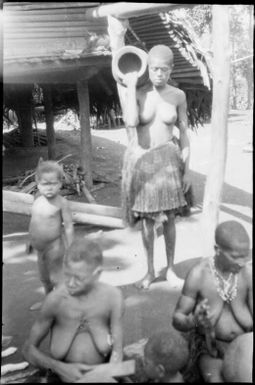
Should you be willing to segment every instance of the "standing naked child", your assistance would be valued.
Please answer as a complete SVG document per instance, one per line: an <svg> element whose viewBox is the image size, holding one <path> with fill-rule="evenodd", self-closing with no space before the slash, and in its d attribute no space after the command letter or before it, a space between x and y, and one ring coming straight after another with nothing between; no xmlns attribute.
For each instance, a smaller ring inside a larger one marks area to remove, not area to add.
<svg viewBox="0 0 255 385"><path fill-rule="evenodd" d="M71 212L67 200L59 194L62 185L63 171L62 167L56 161L40 161L36 171L36 179L37 185L40 195L34 202L32 208L31 219L29 228L30 242L31 246L36 249L38 256L38 261L39 275L46 295L52 290L61 277L62 266L65 248L71 244L73 237L73 228ZM65 239L63 238L62 229L62 222L64 223ZM34 310L40 305L36 306L30 310Z"/></svg>

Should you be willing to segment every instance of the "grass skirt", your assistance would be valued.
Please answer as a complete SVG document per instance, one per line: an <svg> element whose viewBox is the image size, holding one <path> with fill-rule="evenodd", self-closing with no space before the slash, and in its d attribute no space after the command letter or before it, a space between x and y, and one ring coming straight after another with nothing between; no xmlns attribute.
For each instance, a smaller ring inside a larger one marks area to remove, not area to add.
<svg viewBox="0 0 255 385"><path fill-rule="evenodd" d="M122 174L122 204L124 216L124 220L131 226L140 218L145 216L152 217L160 213L181 208L187 205L184 195L182 187L183 163L181 159L181 155L179 145L171 141L163 145L148 150L138 151L137 148L127 148L124 158Z"/></svg>

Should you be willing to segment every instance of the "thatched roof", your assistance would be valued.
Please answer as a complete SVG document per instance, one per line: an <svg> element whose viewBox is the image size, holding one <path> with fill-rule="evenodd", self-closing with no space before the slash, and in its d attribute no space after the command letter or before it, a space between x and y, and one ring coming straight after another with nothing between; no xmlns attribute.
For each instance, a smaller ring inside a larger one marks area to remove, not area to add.
<svg viewBox="0 0 255 385"><path fill-rule="evenodd" d="M210 74L208 64L205 56L201 49L192 29L185 21L177 19L173 13L169 12L167 13L163 13L139 17L130 19L130 25L131 27L127 35L127 40L129 44L136 44L143 45L144 49L148 50L157 44L164 44L170 47L174 54L174 62L175 66L171 77L180 84L190 84L195 87L204 86L210 89Z"/></svg>
<svg viewBox="0 0 255 385"><path fill-rule="evenodd" d="M117 100L116 91L116 86L111 74L111 57L109 37L107 31L107 18L100 18L91 20L86 18L86 11L102 3L74 2L55 3L47 2L21 2L11 3L5 2L3 6L4 16L4 83L34 83L69 84L69 93L71 89L76 92L76 82L86 77L88 73L93 67L97 69L97 74L89 79L92 103L110 103ZM130 28L126 35L126 44L142 45L144 49L149 50L154 44L166 44L174 51L175 67L171 78L177 82L179 87L188 92L188 103L190 108L196 93L203 96L210 97L210 74L206 59L193 35L192 28L173 16L171 12L129 18ZM200 100L200 108L204 102ZM198 113L197 117L202 114Z"/></svg>

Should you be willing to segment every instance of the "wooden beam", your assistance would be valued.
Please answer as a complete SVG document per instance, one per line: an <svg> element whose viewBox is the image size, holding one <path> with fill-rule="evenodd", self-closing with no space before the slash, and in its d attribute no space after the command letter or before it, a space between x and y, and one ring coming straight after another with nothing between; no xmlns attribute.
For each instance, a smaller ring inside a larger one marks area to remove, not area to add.
<svg viewBox="0 0 255 385"><path fill-rule="evenodd" d="M53 107L52 98L51 85L47 84L42 87L43 89L43 94L45 111L46 129L47 138L48 154L48 159L54 160L56 157L56 143L54 127L54 120Z"/></svg>
<svg viewBox="0 0 255 385"><path fill-rule="evenodd" d="M70 201L69 200L71 209L73 212L84 213L92 215L113 217L121 219L122 217L122 212L121 208L113 206L109 206L94 204L84 203L82 202Z"/></svg>
<svg viewBox="0 0 255 385"><path fill-rule="evenodd" d="M77 8L92 7L98 5L98 2L32 2L34 3L22 4L11 4L5 3L4 5L4 9L17 10L17 11L32 10L41 10L58 9L62 9L64 8L67 12L71 8Z"/></svg>
<svg viewBox="0 0 255 385"><path fill-rule="evenodd" d="M194 4L187 4L181 5L183 4L163 3L147 3L117 2L115 3L105 4L97 7L88 9L85 14L86 18L97 18L101 17L114 16L120 18L124 18L137 17L143 15L153 14L174 9L185 6L190 8Z"/></svg>
<svg viewBox="0 0 255 385"><path fill-rule="evenodd" d="M51 29L72 28L86 28L90 31L94 29L98 30L99 29L101 28L105 30L107 26L105 21L104 23L103 20L102 18L102 23L96 23L94 19L90 21L82 20L73 22L70 26L70 22L65 20L61 21L58 21L56 24L54 21L50 21L46 20L41 22L33 23L27 21L17 20L14 24L6 22L4 25L4 31L14 31L18 29L23 28L26 30L34 30L41 29L45 30L49 28Z"/></svg>
<svg viewBox="0 0 255 385"><path fill-rule="evenodd" d="M62 14L53 14L55 13L49 10L50 11L46 14L42 14L42 16L39 12L36 14L31 14L30 16L29 12L23 12L20 14L12 14L11 11L6 11L4 13L5 16L8 23L8 18L13 23L19 22L21 21L30 22L33 24L38 22L47 21L56 21L54 22L63 21L73 22L80 21L84 21L85 17L85 11L84 13L82 12L74 14Z"/></svg>
<svg viewBox="0 0 255 385"><path fill-rule="evenodd" d="M14 213L27 215L31 215L31 209L34 199L32 195L30 194L5 190L3 188L3 211L6 212L10 212Z"/></svg>
<svg viewBox="0 0 255 385"><path fill-rule="evenodd" d="M22 213L27 215L31 215L31 209L34 199L33 195L25 193L17 192L12 191L3 189L3 210L8 211L13 209L15 210L10 212L15 212L16 208L18 210L17 213ZM72 212L83 213L93 215L108 217L112 217L122 219L122 212L121 208L113 206L109 206L96 204L91 204L82 202L78 202L69 200L70 207ZM15 204L17 207L14 208ZM21 211L24 209L25 212Z"/></svg>
<svg viewBox="0 0 255 385"><path fill-rule="evenodd" d="M108 56L94 58L94 60L89 60L90 58L86 61L84 58L65 61L57 60L50 63L45 63L42 61L40 66L31 66L33 65L28 63L26 64L22 63L22 69L18 62L7 65L5 65L4 72L5 84L30 83L52 84L65 83L74 84L79 80L92 77L102 68L106 67L110 67L110 55ZM84 66L83 63L87 63ZM90 64L90 67L86 66Z"/></svg>
<svg viewBox="0 0 255 385"><path fill-rule="evenodd" d="M43 25L39 26L37 23L33 28L30 23L29 25L25 25L21 24L13 26L9 26L9 28L5 25L4 31L6 40L14 35L15 38L19 38L19 34L22 33L26 34L30 34L37 33L35 34L44 33L55 33L62 32L67 35L68 33L72 35L77 32L82 32L83 36L89 32L93 31L93 25L88 26L87 24L83 23L76 25L70 25L70 23L66 23L65 25L62 23ZM106 29L105 27L102 27L101 30L98 28L96 28L97 33L100 34L105 33Z"/></svg>
<svg viewBox="0 0 255 385"><path fill-rule="evenodd" d="M218 223L220 205L226 165L227 153L227 123L229 107L230 62L229 25L229 5L219 5L213 4L213 32L212 36L213 44L213 95L211 129L211 144L209 169L205 189L203 205L203 216L204 248L205 256L214 254L214 236L216 227Z"/></svg>
<svg viewBox="0 0 255 385"><path fill-rule="evenodd" d="M80 213L72 213L72 218L74 223L89 224L95 225L96 226L100 226L114 228L124 228L124 225L122 220L118 218L108 217L110 216L103 216L88 214L82 213L78 212Z"/></svg>
<svg viewBox="0 0 255 385"><path fill-rule="evenodd" d="M123 228L124 226L121 218L122 216L122 212L120 208L116 207L93 204L84 203L72 201L69 201L70 207L72 214L72 218L74 223L90 224L98 226L113 228ZM25 193L9 191L3 189L3 211L12 213L21 214L29 216L31 215L31 210L34 199L33 195Z"/></svg>
<svg viewBox="0 0 255 385"><path fill-rule="evenodd" d="M61 39L71 38L71 39L89 37L89 33L87 27L77 29L73 30L69 29L63 29L55 30L51 31L46 29L42 30L38 30L28 31L24 30L24 29L19 31L17 30L9 32L5 32L5 41L13 40L16 44L18 40L25 41L37 40L54 39L58 38L61 43Z"/></svg>
<svg viewBox="0 0 255 385"><path fill-rule="evenodd" d="M92 172L92 145L90 125L90 100L89 95L88 80L77 81L77 88L79 104L80 117L81 139L80 163L85 173L85 177L84 178L86 186L90 189L93 185Z"/></svg>

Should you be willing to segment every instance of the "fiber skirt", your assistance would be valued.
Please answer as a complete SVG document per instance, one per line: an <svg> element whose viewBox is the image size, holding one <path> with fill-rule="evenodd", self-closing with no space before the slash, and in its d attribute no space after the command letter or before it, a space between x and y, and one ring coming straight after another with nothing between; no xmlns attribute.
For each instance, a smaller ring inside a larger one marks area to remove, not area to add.
<svg viewBox="0 0 255 385"><path fill-rule="evenodd" d="M122 203L124 215L124 219L131 225L140 217L153 215L172 210L174 210L187 205L184 195L182 186L183 164L179 146L172 141L152 149L137 152L138 149L128 148L124 156L122 175Z"/></svg>
<svg viewBox="0 0 255 385"><path fill-rule="evenodd" d="M200 334L196 328L187 333L182 333L185 339L187 339L189 346L189 359L187 364L182 373L185 381L189 383L194 383L203 382L203 379L200 373L199 368L199 359L202 354L210 355L208 348L206 343L205 336ZM218 354L218 358L223 359L226 351L230 343L230 342L223 341L216 339L215 344L216 342L216 347Z"/></svg>

